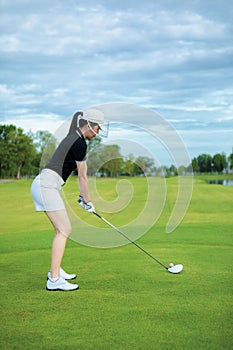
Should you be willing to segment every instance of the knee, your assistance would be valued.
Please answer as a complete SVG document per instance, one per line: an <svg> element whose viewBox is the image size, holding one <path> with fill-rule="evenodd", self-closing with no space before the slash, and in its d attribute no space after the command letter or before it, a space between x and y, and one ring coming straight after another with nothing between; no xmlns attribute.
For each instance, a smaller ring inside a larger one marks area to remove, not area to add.
<svg viewBox="0 0 233 350"><path fill-rule="evenodd" d="M72 230L71 226L67 226L67 227L57 229L56 232L56 234L60 234L66 237L67 238L69 238L72 232Z"/></svg>

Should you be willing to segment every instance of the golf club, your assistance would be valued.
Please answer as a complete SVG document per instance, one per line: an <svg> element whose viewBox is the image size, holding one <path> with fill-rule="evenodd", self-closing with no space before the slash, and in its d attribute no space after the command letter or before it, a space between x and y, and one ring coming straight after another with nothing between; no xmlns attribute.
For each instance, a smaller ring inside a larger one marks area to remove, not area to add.
<svg viewBox="0 0 233 350"><path fill-rule="evenodd" d="M99 218L104 222L115 230L138 248L145 253L150 257L164 268L169 272L175 274L176 274L180 273L183 269L183 265L181 264L176 265L169 267L168 267L161 262L147 251L137 243L134 241L123 232L116 227L99 214L95 211L92 213L97 216Z"/></svg>

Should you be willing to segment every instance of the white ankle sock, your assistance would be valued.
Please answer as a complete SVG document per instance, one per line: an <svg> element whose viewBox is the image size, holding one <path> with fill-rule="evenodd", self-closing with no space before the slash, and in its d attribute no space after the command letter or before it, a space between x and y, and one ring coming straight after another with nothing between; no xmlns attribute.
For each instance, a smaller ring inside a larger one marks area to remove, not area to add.
<svg viewBox="0 0 233 350"><path fill-rule="evenodd" d="M56 282L59 278L59 276L54 278L51 277L49 278L51 282Z"/></svg>

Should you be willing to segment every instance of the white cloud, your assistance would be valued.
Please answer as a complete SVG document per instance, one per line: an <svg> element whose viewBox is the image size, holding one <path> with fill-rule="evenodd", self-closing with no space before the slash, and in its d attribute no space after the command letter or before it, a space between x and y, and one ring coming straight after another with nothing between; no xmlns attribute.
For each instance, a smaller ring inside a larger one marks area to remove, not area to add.
<svg viewBox="0 0 233 350"><path fill-rule="evenodd" d="M232 121L233 122L233 107L231 111L232 113L232 115L230 116L224 117L217 119L218 120L216 121L221 123L227 121ZM233 123L232 125L233 128Z"/></svg>
<svg viewBox="0 0 233 350"><path fill-rule="evenodd" d="M227 28L225 24L216 22L217 21L210 20L196 13L186 12L177 15L174 22L174 14L175 13L171 12L166 24L165 29L169 36L177 38L180 40L185 39L185 40L190 39L200 40L207 39L214 39L214 40L222 38L227 32Z"/></svg>
<svg viewBox="0 0 233 350"><path fill-rule="evenodd" d="M22 128L25 132L29 132L30 131L35 132L39 130L46 130L52 133L53 133L58 129L60 125L62 125L64 121L61 120L55 115L40 114L31 116L27 114L27 118L20 117L22 118L18 119L9 119L5 121L4 120L4 124L10 125L11 124L15 125L18 127Z"/></svg>

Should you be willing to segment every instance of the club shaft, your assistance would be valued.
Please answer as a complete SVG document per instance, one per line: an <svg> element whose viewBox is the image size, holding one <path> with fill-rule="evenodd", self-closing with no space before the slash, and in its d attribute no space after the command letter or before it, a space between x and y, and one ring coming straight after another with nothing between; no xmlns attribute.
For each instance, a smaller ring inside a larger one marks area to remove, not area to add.
<svg viewBox="0 0 233 350"><path fill-rule="evenodd" d="M129 241L146 254L163 267L167 270L168 269L166 265L165 265L156 258L154 256L144 249L144 248L134 241L123 232L112 224L99 214L97 212L93 212L93 214L94 214L98 217L104 222L115 230Z"/></svg>

